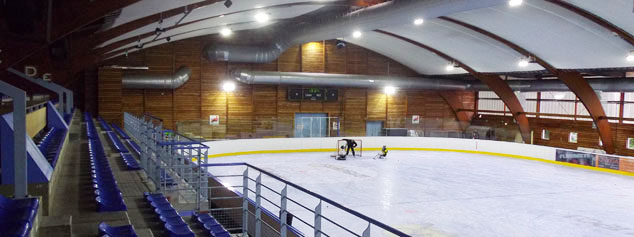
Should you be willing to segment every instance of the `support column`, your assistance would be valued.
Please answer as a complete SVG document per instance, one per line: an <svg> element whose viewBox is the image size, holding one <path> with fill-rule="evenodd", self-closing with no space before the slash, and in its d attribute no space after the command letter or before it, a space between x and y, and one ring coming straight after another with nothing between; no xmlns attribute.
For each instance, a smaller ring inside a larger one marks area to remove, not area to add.
<svg viewBox="0 0 634 237"><path fill-rule="evenodd" d="M481 81L485 83L489 88L495 92L509 109L516 121L519 126L522 137L525 143L529 143L531 136L530 134L531 132L528 120L519 100L508 84L501 79L498 75L490 74L478 73L472 74Z"/></svg>
<svg viewBox="0 0 634 237"><path fill-rule="evenodd" d="M455 114L460 126L461 130L465 131L469 127L471 123L474 112L470 112L471 108L465 108L462 102L458 93L454 91L442 91L438 94L445 100Z"/></svg>
<svg viewBox="0 0 634 237"><path fill-rule="evenodd" d="M614 154L615 152L611 128L604 110L597 94L579 72L559 71L558 74L558 78L568 86L572 92L574 92L586 108L596 125L602 142L603 142L603 147L607 153Z"/></svg>
<svg viewBox="0 0 634 237"><path fill-rule="evenodd" d="M14 198L18 199L27 197L28 195L27 187L28 181L26 144L26 93L23 91L7 83L0 81L0 93L10 96L13 100L13 115L12 119L13 127L13 148L14 170Z"/></svg>

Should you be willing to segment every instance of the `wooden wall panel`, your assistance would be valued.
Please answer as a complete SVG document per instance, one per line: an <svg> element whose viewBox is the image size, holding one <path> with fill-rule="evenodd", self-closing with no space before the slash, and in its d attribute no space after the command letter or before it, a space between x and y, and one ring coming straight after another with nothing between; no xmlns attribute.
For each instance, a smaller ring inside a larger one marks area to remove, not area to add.
<svg viewBox="0 0 634 237"><path fill-rule="evenodd" d="M342 122L344 131L343 134L347 136L362 136L366 134L365 128L366 124L367 108L366 110L367 102L366 89L348 88L342 90L343 93L340 92L340 96L343 96L344 116L343 122Z"/></svg>
<svg viewBox="0 0 634 237"><path fill-rule="evenodd" d="M366 74L368 70L367 68L368 56L368 51L361 47L351 44L347 44L346 51L346 72L349 74Z"/></svg>
<svg viewBox="0 0 634 237"><path fill-rule="evenodd" d="M114 111L118 109L136 114L146 112L164 119L165 128L175 128L176 122L181 122L182 128L193 133L199 132L204 138L247 137L293 137L294 119L296 113L324 113L331 117L339 117L342 129L341 135L350 136L365 135L365 125L368 120L386 121L386 99L382 89L340 88L338 102L317 102L313 101L291 102L287 100L287 87L271 85L249 85L239 84L236 91L227 93L222 90L223 82L230 79L228 73L238 69L271 71L348 73L382 75L392 74L392 68L399 68L396 72L403 75L408 75L413 72L381 55L351 44L342 49L337 49L335 40L305 44L301 46L293 47L285 52L274 62L263 64L244 64L217 62L210 62L201 55L205 40L201 38L193 38L146 49L112 61L122 65L147 65L150 69L141 73L172 75L182 64L192 68L190 79L183 87L173 90L124 90L120 105L103 103L105 110ZM393 96L388 102L387 127L403 127L406 119L402 118L410 113L409 103L412 101L408 93ZM210 115L220 115L220 126L209 126L208 120ZM437 96L437 101L442 102L441 98L432 92L422 97ZM427 104L422 102L420 110L425 111ZM437 117L445 116L444 111L439 111Z"/></svg>
<svg viewBox="0 0 634 237"><path fill-rule="evenodd" d="M371 89L367 89L367 121L386 121L387 101L387 97L385 93L381 90Z"/></svg>
<svg viewBox="0 0 634 237"><path fill-rule="evenodd" d="M143 115L144 111L145 104L144 97L144 90L140 89L122 89L122 110L133 114L137 116Z"/></svg>
<svg viewBox="0 0 634 237"><path fill-rule="evenodd" d="M326 73L344 74L347 73L346 56L346 48L338 49L336 46L336 40L329 40L325 42Z"/></svg>
<svg viewBox="0 0 634 237"><path fill-rule="evenodd" d="M325 48L323 42L311 42L302 45L301 48L301 65L302 72L316 72L320 73L325 72Z"/></svg>
<svg viewBox="0 0 634 237"><path fill-rule="evenodd" d="M122 116L122 72L120 69L104 68L100 68L98 74L98 98L99 108L98 115L102 117L107 121L116 123L121 126Z"/></svg>
<svg viewBox="0 0 634 237"><path fill-rule="evenodd" d="M295 46L297 47L291 47L281 54L277 61L278 61L278 67L279 71L284 72L297 72L301 71L301 53L300 46Z"/></svg>

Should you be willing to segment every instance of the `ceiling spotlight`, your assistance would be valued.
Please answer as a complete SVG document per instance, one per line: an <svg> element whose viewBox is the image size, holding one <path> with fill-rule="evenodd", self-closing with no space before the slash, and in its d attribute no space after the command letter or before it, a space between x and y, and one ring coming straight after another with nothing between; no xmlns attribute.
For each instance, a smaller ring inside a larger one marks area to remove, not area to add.
<svg viewBox="0 0 634 237"><path fill-rule="evenodd" d="M228 81L223 83L223 90L227 92L231 92L235 90L236 89L236 85L235 83L231 81Z"/></svg>
<svg viewBox="0 0 634 237"><path fill-rule="evenodd" d="M524 0L509 0L508 4L509 4L510 7L516 7L522 5L523 1Z"/></svg>
<svg viewBox="0 0 634 237"><path fill-rule="evenodd" d="M166 37L166 41L169 42L171 41L171 37Z"/></svg>
<svg viewBox="0 0 634 237"><path fill-rule="evenodd" d="M456 63L454 62L452 62L448 64L445 69L447 70L445 71L452 71L457 67L458 67Z"/></svg>
<svg viewBox="0 0 634 237"><path fill-rule="evenodd" d="M518 61L518 66L521 67L526 67L528 66L530 62L528 58L521 58L519 62Z"/></svg>
<svg viewBox="0 0 634 237"><path fill-rule="evenodd" d="M270 20L270 16L266 13L262 12L258 12L254 17L255 20L259 23L265 23L269 21Z"/></svg>
<svg viewBox="0 0 634 237"><path fill-rule="evenodd" d="M233 4L231 0L226 0L224 4L224 5L226 8L230 8L232 5Z"/></svg>
<svg viewBox="0 0 634 237"><path fill-rule="evenodd" d="M418 19L415 19L413 23L415 24L413 25L422 25L424 23L424 19L420 18L416 18Z"/></svg>
<svg viewBox="0 0 634 237"><path fill-rule="evenodd" d="M346 47L346 45L345 41L340 40L336 40L336 45L337 49L342 49Z"/></svg>
<svg viewBox="0 0 634 237"><path fill-rule="evenodd" d="M396 88L392 86L386 86L384 89L385 94L390 95L392 95L396 93Z"/></svg>
<svg viewBox="0 0 634 237"><path fill-rule="evenodd" d="M353 32L352 36L355 38L360 38L362 35L363 34L359 31L357 30Z"/></svg>
<svg viewBox="0 0 634 237"><path fill-rule="evenodd" d="M632 62L634 61L634 50L632 50L632 52L631 50L626 58L627 61Z"/></svg>
<svg viewBox="0 0 634 237"><path fill-rule="evenodd" d="M221 36L226 37L230 36L231 34L232 36L233 31L231 29L227 28L224 28L220 30L220 32Z"/></svg>

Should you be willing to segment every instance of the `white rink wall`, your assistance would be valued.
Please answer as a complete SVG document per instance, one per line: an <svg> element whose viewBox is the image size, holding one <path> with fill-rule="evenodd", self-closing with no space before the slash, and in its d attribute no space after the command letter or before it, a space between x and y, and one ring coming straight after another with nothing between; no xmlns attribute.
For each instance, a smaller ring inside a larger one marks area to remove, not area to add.
<svg viewBox="0 0 634 237"><path fill-rule="evenodd" d="M461 152L486 153L493 155L518 156L548 160L555 160L556 150L558 148L508 142L484 140L449 138L411 137L345 137L357 140L362 140L364 151L377 150L384 145L393 150L441 150ZM337 137L330 137L326 138L279 138L229 140L205 142L204 144L211 147L209 150L209 156L213 157L263 153L309 152L320 152L335 151L337 146L337 140L344 139Z"/></svg>

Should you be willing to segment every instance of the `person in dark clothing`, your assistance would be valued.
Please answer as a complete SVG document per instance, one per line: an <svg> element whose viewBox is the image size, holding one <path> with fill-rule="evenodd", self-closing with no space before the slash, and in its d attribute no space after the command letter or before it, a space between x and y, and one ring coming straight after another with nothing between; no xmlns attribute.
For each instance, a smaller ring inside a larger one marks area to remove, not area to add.
<svg viewBox="0 0 634 237"><path fill-rule="evenodd" d="M350 139L344 139L342 140L346 141L346 152L345 156L347 156L348 155L351 150L354 157L355 156L355 152L354 148L356 148L358 144L354 140Z"/></svg>

